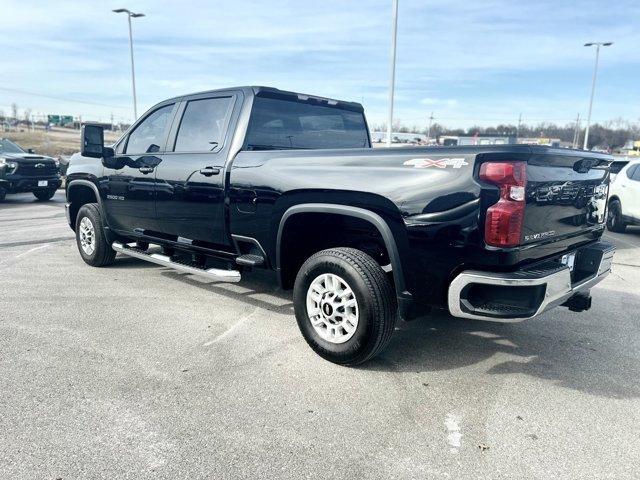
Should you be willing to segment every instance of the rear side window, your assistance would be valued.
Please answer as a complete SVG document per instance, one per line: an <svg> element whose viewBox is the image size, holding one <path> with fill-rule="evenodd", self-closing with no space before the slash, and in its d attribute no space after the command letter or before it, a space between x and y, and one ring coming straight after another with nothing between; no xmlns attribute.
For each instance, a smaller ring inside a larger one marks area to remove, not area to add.
<svg viewBox="0 0 640 480"><path fill-rule="evenodd" d="M126 151L127 154L139 154L159 152L164 146L165 133L173 112L174 104L162 107L148 115L130 134L127 142Z"/></svg>
<svg viewBox="0 0 640 480"><path fill-rule="evenodd" d="M232 107L232 97L220 97L188 101L178 131L174 151L179 152L205 152L214 150L218 146L222 145Z"/></svg>
<svg viewBox="0 0 640 480"><path fill-rule="evenodd" d="M638 165L633 165L627 169L626 173L628 178L630 179L634 179L634 174L638 169Z"/></svg>
<svg viewBox="0 0 640 480"><path fill-rule="evenodd" d="M614 161L610 166L610 173L614 174L618 174L628 163L629 162L623 161Z"/></svg>
<svg viewBox="0 0 640 480"><path fill-rule="evenodd" d="M635 165L635 169L632 175L631 179L635 181L640 181L640 167L639 165Z"/></svg>
<svg viewBox="0 0 640 480"><path fill-rule="evenodd" d="M360 148L369 147L369 139L365 119L362 112L341 108L337 105L325 105L311 102L258 96L254 100L246 141L245 148L249 150L292 149Z"/></svg>

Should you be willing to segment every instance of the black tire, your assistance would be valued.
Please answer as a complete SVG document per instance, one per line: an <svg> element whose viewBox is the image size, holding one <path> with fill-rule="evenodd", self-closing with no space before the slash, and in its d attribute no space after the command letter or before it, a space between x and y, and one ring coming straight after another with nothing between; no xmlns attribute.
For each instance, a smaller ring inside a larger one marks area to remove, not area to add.
<svg viewBox="0 0 640 480"><path fill-rule="evenodd" d="M397 308L395 292L392 283L380 266L372 257L359 250L351 248L333 248L318 252L305 261L298 273L295 281L293 298L296 317L300 331L311 348L324 359L340 365L357 365L365 362L380 353L388 344L394 329L397 317ZM325 272L336 275L345 281L353 292L357 301L358 315L357 325L352 337L342 343L333 343L323 338L313 326L307 312L307 293L313 281Z"/></svg>
<svg viewBox="0 0 640 480"><path fill-rule="evenodd" d="M51 199L55 194L57 190L47 189L40 189L42 190L37 190L33 191L33 195L35 196L38 201L47 201Z"/></svg>
<svg viewBox="0 0 640 480"><path fill-rule="evenodd" d="M6 193L7 193L5 189L4 188L0 188L0 202L4 201L4 200L6 197Z"/></svg>
<svg viewBox="0 0 640 480"><path fill-rule="evenodd" d="M606 221L607 229L616 233L624 233L627 225L625 223L622 216L622 210L620 202L618 200L614 200L609 203L607 218L607 223Z"/></svg>
<svg viewBox="0 0 640 480"><path fill-rule="evenodd" d="M94 203L82 205L79 211L76 220L76 226L75 230L78 249L83 260L89 265L97 267L107 266L113 263L117 254L111 247L106 238L105 234L104 225L99 205ZM81 223L84 218L87 218L93 228L93 238L94 246L93 251L88 252L83 248L82 243Z"/></svg>

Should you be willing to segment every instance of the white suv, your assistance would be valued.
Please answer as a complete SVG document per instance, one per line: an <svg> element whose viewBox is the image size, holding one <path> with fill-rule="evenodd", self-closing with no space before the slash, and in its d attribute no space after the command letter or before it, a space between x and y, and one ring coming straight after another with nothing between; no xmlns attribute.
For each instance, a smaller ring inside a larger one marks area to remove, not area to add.
<svg viewBox="0 0 640 480"><path fill-rule="evenodd" d="M607 228L611 231L621 233L625 231L627 225L634 224L640 224L640 160L636 160L629 163L619 172L610 186L609 191L609 198L607 220Z"/></svg>

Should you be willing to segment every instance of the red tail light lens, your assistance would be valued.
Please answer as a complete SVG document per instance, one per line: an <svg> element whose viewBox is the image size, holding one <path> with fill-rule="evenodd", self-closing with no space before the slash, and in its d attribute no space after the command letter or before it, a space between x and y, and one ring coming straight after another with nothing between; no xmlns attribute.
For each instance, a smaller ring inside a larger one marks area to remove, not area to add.
<svg viewBox="0 0 640 480"><path fill-rule="evenodd" d="M511 247L519 245L521 240L525 209L526 166L526 162L488 162L481 165L479 176L481 180L496 185L500 188L500 198L498 202L487 210L485 225L485 242L490 245L500 247Z"/></svg>

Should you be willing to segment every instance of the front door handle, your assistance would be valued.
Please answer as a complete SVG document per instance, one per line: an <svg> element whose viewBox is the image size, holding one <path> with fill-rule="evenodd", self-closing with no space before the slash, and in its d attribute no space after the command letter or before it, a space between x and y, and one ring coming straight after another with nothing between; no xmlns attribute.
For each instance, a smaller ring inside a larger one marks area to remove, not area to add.
<svg viewBox="0 0 640 480"><path fill-rule="evenodd" d="M146 166L142 167L140 167L139 170L141 173L145 174L145 175L153 172L154 171L154 167Z"/></svg>
<svg viewBox="0 0 640 480"><path fill-rule="evenodd" d="M203 175L208 177L210 176L217 175L220 173L220 169L218 168L209 167L205 167L198 172Z"/></svg>

